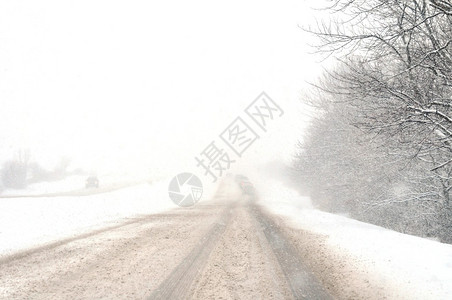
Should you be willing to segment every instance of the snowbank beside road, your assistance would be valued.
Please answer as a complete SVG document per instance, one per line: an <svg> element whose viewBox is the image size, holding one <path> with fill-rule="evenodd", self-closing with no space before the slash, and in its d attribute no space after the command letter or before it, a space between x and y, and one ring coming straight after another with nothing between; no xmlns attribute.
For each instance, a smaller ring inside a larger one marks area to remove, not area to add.
<svg viewBox="0 0 452 300"><path fill-rule="evenodd" d="M310 197L304 197L300 196L296 190L289 188L286 185L279 181L273 180L265 180L261 181L257 180L253 182L256 188L260 201L269 205L274 208L283 207L294 207L302 209L311 209L313 208Z"/></svg>
<svg viewBox="0 0 452 300"><path fill-rule="evenodd" d="M99 189L86 189L85 184L88 177L85 175L75 175L56 181L47 181L30 184L25 189L6 189L0 192L0 197L3 198L7 197L44 196L70 196L70 192L76 196L107 192L149 181L145 177L122 176L115 174L105 174L107 175L98 176L99 180Z"/></svg>
<svg viewBox="0 0 452 300"><path fill-rule="evenodd" d="M430 240L403 234L344 217L307 208L303 208L309 203L305 197L293 197L294 191L276 183L281 190L279 194L261 195L260 202L272 212L284 217L293 228L299 228L314 234L326 237L325 250L334 253L342 253L351 260L358 274L366 274L370 283L384 287L386 295L399 299L450 299L452 292L452 245L443 244Z"/></svg>
<svg viewBox="0 0 452 300"><path fill-rule="evenodd" d="M81 197L50 197L28 198L0 198L0 256L12 254L17 251L41 245L78 234L90 231L123 218L155 213L176 207L168 197L167 190L168 181L164 180L151 184L143 184L111 192Z"/></svg>

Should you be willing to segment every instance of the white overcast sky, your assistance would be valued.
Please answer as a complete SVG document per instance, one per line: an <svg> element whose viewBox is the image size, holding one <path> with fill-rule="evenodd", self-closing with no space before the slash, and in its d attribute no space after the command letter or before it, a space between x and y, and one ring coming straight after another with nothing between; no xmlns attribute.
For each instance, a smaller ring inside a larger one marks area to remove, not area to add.
<svg viewBox="0 0 452 300"><path fill-rule="evenodd" d="M242 159L246 161L289 160L296 142L302 135L307 119L299 94L306 87L305 80L313 81L320 71L315 57L309 55L308 37L298 26L312 21L315 11L311 10L307 1L63 1L15 1L0 1L0 154L4 160L18 149L29 149L35 161L50 167L63 156L71 157L74 164L96 171L141 168L169 171L183 171L195 166L194 159L256 97L264 90L283 108L285 115L271 124L271 131L262 137Z"/></svg>

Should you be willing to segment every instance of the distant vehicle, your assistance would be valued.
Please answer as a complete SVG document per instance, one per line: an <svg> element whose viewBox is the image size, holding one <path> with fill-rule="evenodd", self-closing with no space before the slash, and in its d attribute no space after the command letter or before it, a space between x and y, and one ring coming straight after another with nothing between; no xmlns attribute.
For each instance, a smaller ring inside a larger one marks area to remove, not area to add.
<svg viewBox="0 0 452 300"><path fill-rule="evenodd" d="M235 181L240 184L242 182L247 181L245 182L250 182L250 180L248 179L249 178L243 175L236 175L235 177Z"/></svg>
<svg viewBox="0 0 452 300"><path fill-rule="evenodd" d="M86 180L85 187L88 188L99 188L99 181L97 177L98 176L89 176Z"/></svg>
<svg viewBox="0 0 452 300"><path fill-rule="evenodd" d="M237 182L239 186L241 189L243 194L250 195L255 195L255 188L254 186L246 176L241 175L237 175L235 178L236 184Z"/></svg>

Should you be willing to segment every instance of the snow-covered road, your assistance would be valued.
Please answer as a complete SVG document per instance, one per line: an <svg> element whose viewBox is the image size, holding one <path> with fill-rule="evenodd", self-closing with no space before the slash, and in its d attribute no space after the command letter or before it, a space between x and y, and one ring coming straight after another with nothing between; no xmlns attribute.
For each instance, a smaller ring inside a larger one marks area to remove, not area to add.
<svg viewBox="0 0 452 300"><path fill-rule="evenodd" d="M310 298L329 299L328 294L310 272L303 270L304 266L298 259L288 261L287 250L280 236L274 236L275 230L261 222L257 207L243 197L233 199L223 194L212 201L204 202L191 209L175 209L167 212L141 217L123 224L36 249L20 256L11 256L0 261L0 296L4 298L25 299L84 299L88 298L95 299L179 299L183 298L206 299L216 298L233 299L292 299L310 295Z"/></svg>
<svg viewBox="0 0 452 300"><path fill-rule="evenodd" d="M61 239L72 237L98 229L122 223L124 218L135 217L159 212L177 207L167 197L167 181L158 181L151 184L145 183L124 188L119 190L80 197L76 196L5 198L0 198L0 258L21 251L55 242Z"/></svg>
<svg viewBox="0 0 452 300"><path fill-rule="evenodd" d="M0 259L0 298L7 299L147 299L189 298L204 299L218 298L231 299L326 299L330 297L340 299L449 299L452 292L452 246L395 232L310 208L309 199L299 197L296 192L277 182L268 182L259 187L260 198L257 202L241 194L232 183L223 185L214 197L191 208L176 208L166 196L167 183L163 181L152 185L141 185L110 193L86 197L40 198L17 198L20 202L3 204L1 248L3 253ZM34 227L29 220L36 222Z"/></svg>

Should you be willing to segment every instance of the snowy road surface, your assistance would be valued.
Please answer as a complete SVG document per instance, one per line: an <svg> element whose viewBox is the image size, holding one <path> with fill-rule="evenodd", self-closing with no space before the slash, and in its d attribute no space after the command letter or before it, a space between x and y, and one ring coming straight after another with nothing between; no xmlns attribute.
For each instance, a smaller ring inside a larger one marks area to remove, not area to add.
<svg viewBox="0 0 452 300"><path fill-rule="evenodd" d="M85 220L83 230L78 227L67 227L66 231L75 230L72 234L26 248L17 247L13 254L11 248L0 256L0 298L5 299L312 299L448 299L452 274L452 246L404 235L342 217L290 205L290 199L297 196L276 184L269 185L284 199L273 203L268 201L273 192L263 189L260 201L256 202L232 189L223 186L211 201L204 201L191 208L177 208L153 201L160 211L151 211L146 205L152 190L164 190L164 183L151 188L144 186L110 194L110 211L104 212L106 217ZM93 195L91 208L104 205L106 200ZM127 202L138 201L127 210L119 199ZM138 211L144 212L148 208L149 214L136 215ZM133 196L138 198L142 194L140 201L127 198ZM109 221L99 227L97 221ZM122 215L111 214L117 210L122 211ZM153 197L164 196L156 192ZM69 202L75 199L62 199ZM434 258L424 257L433 254Z"/></svg>
<svg viewBox="0 0 452 300"><path fill-rule="evenodd" d="M123 218L133 217L155 213L177 207L167 198L167 181L159 181L152 184L141 184L110 192L81 197L73 196L63 196L11 198L0 198L0 258L21 251L26 251L31 248L57 242L63 239L71 238L83 233L88 233L109 226L114 226L123 222Z"/></svg>
<svg viewBox="0 0 452 300"><path fill-rule="evenodd" d="M218 201L201 204L191 209L177 209L132 220L122 226L101 230L48 247L40 248L25 255L2 258L0 273L0 296L4 298L25 299L35 298L40 299L114 298L123 299L171 299L190 298L203 299L212 298L239 299L290 299L307 297L326 299L330 298L315 277L306 270L300 259L291 260L289 265L285 263L292 253L286 250L283 238L270 228L267 220L263 220L259 209L244 199L233 201L216 200Z"/></svg>

